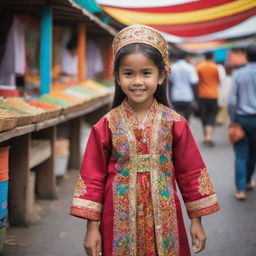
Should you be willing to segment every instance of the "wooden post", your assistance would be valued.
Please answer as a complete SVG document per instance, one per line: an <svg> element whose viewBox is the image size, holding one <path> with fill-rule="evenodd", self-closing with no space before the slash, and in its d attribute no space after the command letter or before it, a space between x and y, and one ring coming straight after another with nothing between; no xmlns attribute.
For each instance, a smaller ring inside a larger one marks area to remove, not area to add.
<svg viewBox="0 0 256 256"><path fill-rule="evenodd" d="M39 132L38 136L37 137L39 138L46 139L50 140L52 153L50 158L49 158L41 164L35 167L36 175L36 187L37 193L40 198L49 199L55 199L56 197L56 177L54 168L55 156L54 147L55 149L56 131L56 126L54 126L43 130Z"/></svg>
<svg viewBox="0 0 256 256"><path fill-rule="evenodd" d="M48 6L46 6L42 8L41 26L41 30L40 51L40 95L47 94L50 92L51 86L51 82L52 60L52 9Z"/></svg>
<svg viewBox="0 0 256 256"><path fill-rule="evenodd" d="M86 46L86 37L85 32L86 34L86 29L85 24L81 24L79 25L78 26L78 80L80 81L84 81L85 79L85 70Z"/></svg>
<svg viewBox="0 0 256 256"><path fill-rule="evenodd" d="M81 133L80 128L81 130L81 124L82 120L81 117L80 117L70 121L70 151L69 168L72 169L80 169L81 161L80 143L81 139Z"/></svg>
<svg viewBox="0 0 256 256"><path fill-rule="evenodd" d="M30 140L31 134L24 134L26 135L16 137L11 140L10 154L10 158L9 162L10 164L9 170L10 168L9 193L9 220L11 225L22 226L27 225L29 221L29 213L28 204L29 206L28 197L28 187L30 170L29 167L29 154Z"/></svg>

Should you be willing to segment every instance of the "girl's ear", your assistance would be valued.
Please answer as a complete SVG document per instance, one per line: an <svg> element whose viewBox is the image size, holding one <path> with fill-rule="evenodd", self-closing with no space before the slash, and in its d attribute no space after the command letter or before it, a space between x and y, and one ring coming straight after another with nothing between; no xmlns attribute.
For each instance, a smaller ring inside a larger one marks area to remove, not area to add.
<svg viewBox="0 0 256 256"><path fill-rule="evenodd" d="M159 84L161 85L163 83L167 76L167 72L161 72L159 76L158 83Z"/></svg>

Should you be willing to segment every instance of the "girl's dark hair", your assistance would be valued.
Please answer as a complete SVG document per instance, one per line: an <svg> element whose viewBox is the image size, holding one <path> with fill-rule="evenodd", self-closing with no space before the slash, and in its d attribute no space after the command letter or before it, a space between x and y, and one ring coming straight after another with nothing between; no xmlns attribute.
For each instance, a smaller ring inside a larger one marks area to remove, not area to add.
<svg viewBox="0 0 256 256"><path fill-rule="evenodd" d="M149 45L141 43L134 43L125 46L118 51L115 58L114 67L115 87L114 100L113 98L112 108L119 106L126 97L120 86L117 81L116 77L118 76L119 72L120 63L122 58L127 55L136 52L140 52L142 53L153 61L158 68L160 73L165 72L166 72L165 64L161 54L157 49ZM167 95L167 77L166 77L162 84L157 86L157 88L154 94L154 96L158 102L164 105L169 107L170 106Z"/></svg>

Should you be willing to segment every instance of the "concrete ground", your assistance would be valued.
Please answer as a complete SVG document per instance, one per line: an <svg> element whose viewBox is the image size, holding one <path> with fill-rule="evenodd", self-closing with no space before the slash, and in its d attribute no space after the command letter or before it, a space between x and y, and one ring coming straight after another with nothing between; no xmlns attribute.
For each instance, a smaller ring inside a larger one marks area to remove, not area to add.
<svg viewBox="0 0 256 256"><path fill-rule="evenodd" d="M234 181L233 164L234 160L232 148L227 140L226 127L217 127L215 135L216 141L216 146L212 148L203 147L200 143L202 135L199 121L195 118L191 123L192 130L211 175L217 192L221 207L221 211L213 215L209 216L203 218L203 222L208 238L206 249L199 255L206 256L256 256L256 190L249 192L247 200L241 202L234 199ZM73 169L67 173L58 186L58 200L51 201L41 200L36 200L37 209L39 213L39 217L37 223L25 228L9 227L7 232L3 256L81 256L85 255L82 245L83 238L85 230L85 221L80 219L69 216L69 209L72 198L73 191L78 171ZM190 223L185 214L184 214L187 225Z"/></svg>

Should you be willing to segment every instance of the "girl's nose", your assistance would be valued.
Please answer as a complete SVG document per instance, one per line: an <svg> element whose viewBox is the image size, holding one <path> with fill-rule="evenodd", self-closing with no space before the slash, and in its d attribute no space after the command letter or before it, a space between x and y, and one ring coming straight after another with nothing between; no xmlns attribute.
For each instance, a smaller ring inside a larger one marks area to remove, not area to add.
<svg viewBox="0 0 256 256"><path fill-rule="evenodd" d="M140 77L139 75L135 77L134 81L134 85L142 85L143 84L141 76Z"/></svg>

